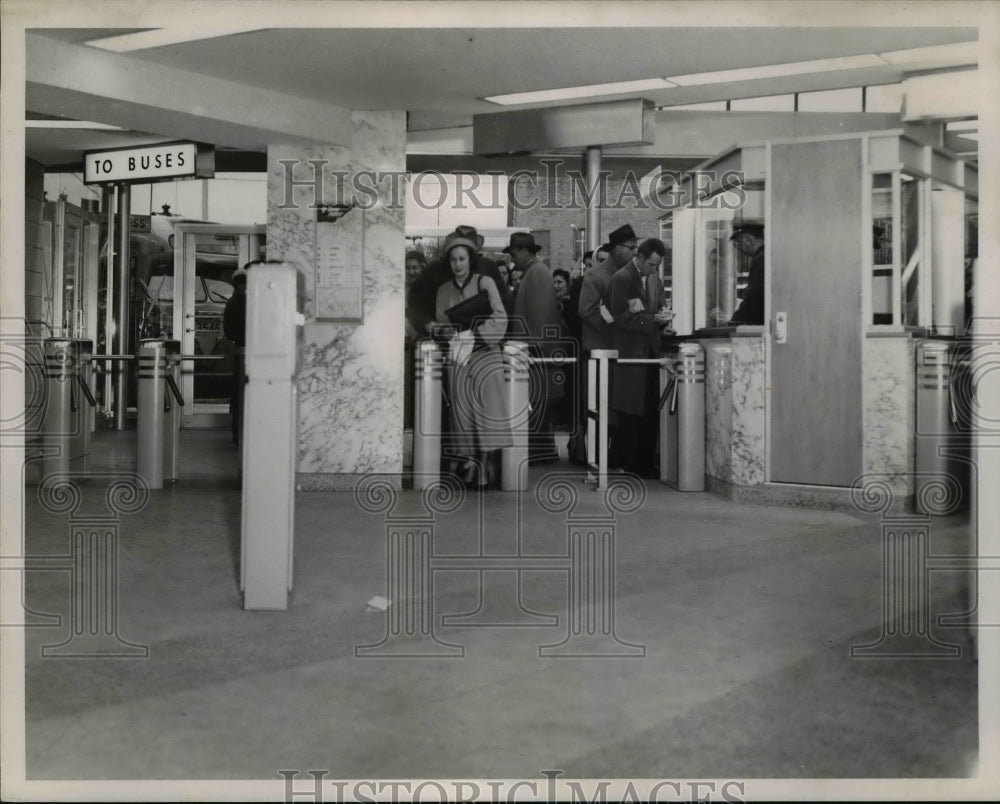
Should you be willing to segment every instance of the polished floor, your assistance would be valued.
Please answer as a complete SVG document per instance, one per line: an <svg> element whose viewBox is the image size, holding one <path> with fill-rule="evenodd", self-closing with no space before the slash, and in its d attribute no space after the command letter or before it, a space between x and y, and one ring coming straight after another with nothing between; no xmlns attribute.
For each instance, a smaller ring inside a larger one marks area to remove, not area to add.
<svg viewBox="0 0 1000 804"><path fill-rule="evenodd" d="M977 749L977 668L966 627L938 620L966 609L969 577L961 570L930 571L925 602L931 628L908 643L920 656L905 658L887 642L880 657L852 658L852 647L877 643L883 633L883 523L872 514L741 505L704 493L679 493L652 481L612 499L583 484L580 470L566 463L533 467L528 493L487 492L441 503L433 518L432 590L421 608L400 598L387 536L427 513L418 491L361 500L351 493L297 493L293 592L286 611L243 611L239 586L240 493L236 451L224 430L183 431L181 480L131 505L111 526L117 536L117 608L104 616L115 637L73 633L74 575L63 564L26 573L27 611L26 729L27 779L277 779L282 769L325 769L335 778L538 778L548 768L579 778L836 778L963 777L975 772ZM63 557L87 516L108 516L110 482L132 470L134 431L97 433L92 469L104 475L82 484L77 508L40 502L34 486L26 490L27 555ZM933 555L961 555L969 552L968 515L928 520ZM431 633L403 634L408 616L424 617ZM71 658L50 647L63 644L62 653L113 651L123 655ZM587 552L586 545L613 545L613 553Z"/></svg>

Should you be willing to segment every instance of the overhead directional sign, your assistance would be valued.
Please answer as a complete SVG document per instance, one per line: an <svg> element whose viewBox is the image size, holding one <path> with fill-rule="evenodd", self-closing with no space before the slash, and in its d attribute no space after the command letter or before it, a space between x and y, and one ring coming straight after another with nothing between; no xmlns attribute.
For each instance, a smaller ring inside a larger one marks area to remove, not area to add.
<svg viewBox="0 0 1000 804"><path fill-rule="evenodd" d="M88 153L84 155L84 183L89 184L118 183L145 183L182 178L210 178L214 176L214 148L193 142L174 142L157 145Z"/></svg>

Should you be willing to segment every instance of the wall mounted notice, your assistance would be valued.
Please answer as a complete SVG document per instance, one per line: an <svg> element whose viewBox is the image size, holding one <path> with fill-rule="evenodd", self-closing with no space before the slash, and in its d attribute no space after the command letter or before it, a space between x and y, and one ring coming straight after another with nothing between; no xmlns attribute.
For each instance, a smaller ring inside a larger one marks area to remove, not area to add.
<svg viewBox="0 0 1000 804"><path fill-rule="evenodd" d="M317 212L316 233L315 316L319 320L363 321L364 235L364 211L358 207L335 206L320 206Z"/></svg>

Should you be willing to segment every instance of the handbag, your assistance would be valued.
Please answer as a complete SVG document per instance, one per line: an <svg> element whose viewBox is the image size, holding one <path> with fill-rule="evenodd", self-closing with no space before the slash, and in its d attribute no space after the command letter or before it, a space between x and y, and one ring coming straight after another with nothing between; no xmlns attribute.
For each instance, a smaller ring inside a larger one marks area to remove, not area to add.
<svg viewBox="0 0 1000 804"><path fill-rule="evenodd" d="M487 290L480 289L478 293L445 310L444 313L448 320L461 331L471 329L475 323L492 316L492 307ZM480 287L480 276L477 274L477 287Z"/></svg>

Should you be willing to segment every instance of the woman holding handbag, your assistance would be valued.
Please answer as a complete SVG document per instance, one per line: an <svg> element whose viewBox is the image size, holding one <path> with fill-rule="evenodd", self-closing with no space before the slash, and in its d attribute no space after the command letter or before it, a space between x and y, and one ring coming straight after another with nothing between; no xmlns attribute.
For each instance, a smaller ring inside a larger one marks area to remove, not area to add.
<svg viewBox="0 0 1000 804"><path fill-rule="evenodd" d="M504 361L499 345L506 332L507 316L501 295L493 279L478 272L476 245L473 241L454 235L445 240L444 253L452 271L452 278L437 290L434 335L449 333L450 367L448 381L449 386L451 439L449 452L457 459L459 477L468 485L481 488L492 485L497 474L497 450L513 444L504 386Z"/></svg>

